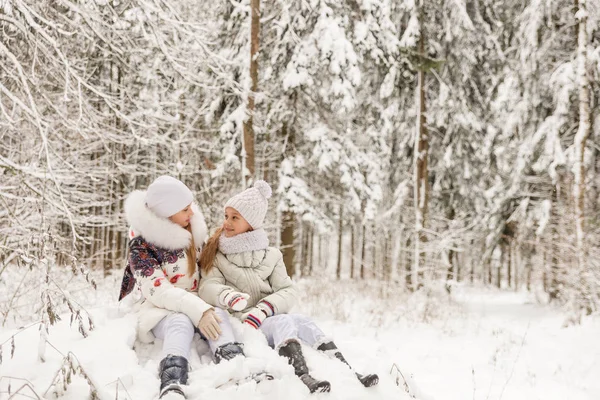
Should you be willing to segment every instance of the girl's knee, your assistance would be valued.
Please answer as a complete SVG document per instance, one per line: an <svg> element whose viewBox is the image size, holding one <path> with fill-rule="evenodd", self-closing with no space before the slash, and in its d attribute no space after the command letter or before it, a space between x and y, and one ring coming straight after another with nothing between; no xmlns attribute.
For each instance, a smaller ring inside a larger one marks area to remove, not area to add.
<svg viewBox="0 0 600 400"><path fill-rule="evenodd" d="M291 331L296 332L298 329L298 325L297 321L292 317L294 316L287 314L280 314L267 318L263 323L263 327L267 323L272 329L279 330L284 329L287 331Z"/></svg>
<svg viewBox="0 0 600 400"><path fill-rule="evenodd" d="M283 324L288 324L295 325L295 320L292 315L288 314L279 314L271 317L269 318Z"/></svg>
<svg viewBox="0 0 600 400"><path fill-rule="evenodd" d="M313 320L307 316L302 314L291 314L291 318L292 317L297 321L301 323L309 323L313 322Z"/></svg>
<svg viewBox="0 0 600 400"><path fill-rule="evenodd" d="M167 330L188 331L194 332L194 327L192 322L188 316L182 313L171 313L167 318Z"/></svg>

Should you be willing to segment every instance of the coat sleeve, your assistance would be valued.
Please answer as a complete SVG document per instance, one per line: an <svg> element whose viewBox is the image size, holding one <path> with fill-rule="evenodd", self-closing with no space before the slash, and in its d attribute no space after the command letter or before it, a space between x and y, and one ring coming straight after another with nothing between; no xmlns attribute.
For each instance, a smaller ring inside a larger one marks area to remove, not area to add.
<svg viewBox="0 0 600 400"><path fill-rule="evenodd" d="M212 307L195 294L174 286L170 283L163 271L157 258L156 252L151 249L146 242L141 239L135 238L130 243L130 253L129 258L130 266L134 274L137 284L140 288L144 299L156 307L186 314L196 326L197 326L204 312Z"/></svg>
<svg viewBox="0 0 600 400"><path fill-rule="evenodd" d="M274 308L274 314L288 313L297 302L298 293L295 285L289 276L285 265L283 261L283 256L280 250L272 248L269 250L277 252L276 257L277 261L272 273L269 277L268 280L274 292L261 300L269 302Z"/></svg>
<svg viewBox="0 0 600 400"><path fill-rule="evenodd" d="M226 291L233 291L234 289L230 286L226 285L226 280L219 268L218 257L214 262L214 266L201 278L198 293L203 300L209 304L218 307L224 307L224 305L220 303L219 299L221 294Z"/></svg>

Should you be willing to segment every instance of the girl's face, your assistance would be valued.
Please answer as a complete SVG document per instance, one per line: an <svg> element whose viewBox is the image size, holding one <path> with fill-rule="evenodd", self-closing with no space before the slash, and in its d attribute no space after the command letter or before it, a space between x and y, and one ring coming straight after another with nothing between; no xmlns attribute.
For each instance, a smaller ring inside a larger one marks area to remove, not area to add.
<svg viewBox="0 0 600 400"><path fill-rule="evenodd" d="M184 228L187 228L194 213L191 207L191 202L189 205L184 208L184 209L173 215L168 218L172 221L172 222L177 224Z"/></svg>
<svg viewBox="0 0 600 400"><path fill-rule="evenodd" d="M225 210L225 219L223 225L223 230L226 237L232 237L239 234L247 232L252 230L252 229L248 222L240 215L238 211L228 206Z"/></svg>

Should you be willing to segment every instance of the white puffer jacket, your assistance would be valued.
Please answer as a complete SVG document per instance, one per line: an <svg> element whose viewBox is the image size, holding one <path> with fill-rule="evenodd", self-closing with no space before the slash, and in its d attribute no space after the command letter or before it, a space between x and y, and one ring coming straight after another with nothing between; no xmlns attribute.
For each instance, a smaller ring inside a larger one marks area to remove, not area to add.
<svg viewBox="0 0 600 400"><path fill-rule="evenodd" d="M141 291L142 299L134 306L139 318L138 337L143 343L155 340L151 330L162 319L171 312L185 313L196 327L204 312L212 307L198 297L199 266L191 277L188 273L188 262L186 252L190 245L192 235L185 229L165 218L158 217L147 208L144 201L145 191L134 191L128 197L125 203L125 212L128 222L131 226L128 265L135 278L136 285ZM192 207L194 214L190 222L196 247L201 247L206 239L207 230L203 215L194 203Z"/></svg>
<svg viewBox="0 0 600 400"><path fill-rule="evenodd" d="M202 279L199 291L200 297L210 304L215 306L224 307L219 302L219 297L222 292L228 290L233 290L249 294L248 304L246 309L240 312L231 313L236 317L243 318L249 310L262 300L268 301L274 308L275 314L287 313L297 301L297 290L287 273L282 254L278 248L271 247L261 250L249 251L225 255L219 251L216 257L214 266Z"/></svg>

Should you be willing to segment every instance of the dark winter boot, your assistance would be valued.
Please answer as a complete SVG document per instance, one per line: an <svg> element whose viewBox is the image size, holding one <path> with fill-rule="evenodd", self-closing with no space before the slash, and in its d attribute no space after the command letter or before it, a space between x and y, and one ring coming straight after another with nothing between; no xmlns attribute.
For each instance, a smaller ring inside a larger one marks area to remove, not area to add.
<svg viewBox="0 0 600 400"><path fill-rule="evenodd" d="M333 342L328 342L320 345L317 349L333 356L348 366L352 371L352 368L349 364L345 359L337 347ZM369 387L373 386L377 384L379 379L377 374L373 374L363 375L356 372L355 373L358 379L365 387Z"/></svg>
<svg viewBox="0 0 600 400"><path fill-rule="evenodd" d="M188 361L185 357L181 356L168 355L159 363L159 373L161 382L159 399L169 393L177 393L184 397L186 397L181 386L187 384L188 376Z"/></svg>
<svg viewBox="0 0 600 400"><path fill-rule="evenodd" d="M330 392L330 382L323 380L317 380L310 375L302 352L300 343L295 340L291 340L279 349L279 355L286 357L291 365L293 366L295 373L309 389L311 393L318 392Z"/></svg>
<svg viewBox="0 0 600 400"><path fill-rule="evenodd" d="M216 349L214 357L215 363L219 363L223 360L230 360L238 356L244 356L243 350L240 343L231 342L233 343L228 343L220 346Z"/></svg>

